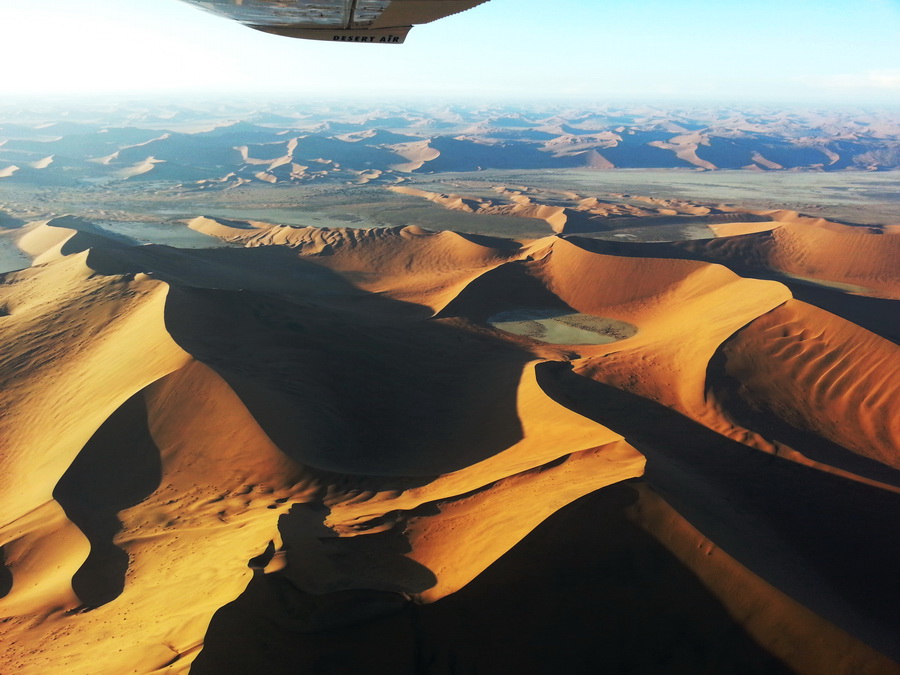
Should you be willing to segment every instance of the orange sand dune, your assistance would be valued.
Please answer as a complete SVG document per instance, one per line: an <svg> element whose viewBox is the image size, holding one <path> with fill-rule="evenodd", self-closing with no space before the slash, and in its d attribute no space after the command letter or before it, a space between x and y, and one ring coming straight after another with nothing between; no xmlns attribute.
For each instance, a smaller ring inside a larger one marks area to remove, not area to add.
<svg viewBox="0 0 900 675"><path fill-rule="evenodd" d="M469 281L511 257L520 255L520 246L514 242L446 231L435 234L413 226L402 228L336 231L318 228L291 228L256 222L238 222L200 218L190 221L191 228L226 240L252 246L285 245L295 248L310 262L335 271L356 287L371 293L379 293L405 302L425 305L436 313Z"/></svg>
<svg viewBox="0 0 900 675"><path fill-rule="evenodd" d="M799 280L822 284L853 293L885 298L900 299L900 275L896 261L900 258L900 237L893 227L869 227L844 225L817 218L804 217L790 211L767 211L760 214L773 218L773 222L751 223L729 223L713 226L719 238L708 242L686 242L682 248L707 259L735 265L740 269L752 267L780 272Z"/></svg>
<svg viewBox="0 0 900 675"><path fill-rule="evenodd" d="M721 415L709 389L722 383L712 379L720 360L720 344L733 356L725 368L739 397L755 392L749 406L758 411L760 406L806 432L846 449L835 455L792 436L782 438L783 445L800 452L799 461L821 461L824 469L854 467L856 461L845 462L841 453L848 451L896 467L899 438L893 422L898 416L888 398L896 372L896 346L834 315L791 299L788 290L779 283L742 279L720 266L687 261L617 257L602 259L575 246L554 242L552 252L540 263L549 287L570 306L578 310L625 320L638 326L638 335L613 346L595 349L603 354L593 357L582 347L585 358L578 363L579 372L666 405L731 438L770 452L779 452L770 434L757 435L752 429L766 429L774 418ZM841 422L860 410L868 411L849 426ZM768 327L765 336L749 339L757 327ZM880 475L861 468L849 468L851 474ZM749 341L733 347L730 339L742 336ZM794 307L799 316L791 319L785 307ZM897 478L888 475L888 482L897 485Z"/></svg>
<svg viewBox="0 0 900 675"><path fill-rule="evenodd" d="M134 245L134 241L122 235L111 235L87 220L75 216L67 215L57 217L44 221L29 223L18 230L16 234L16 244L21 251L32 258L32 264L37 265L56 260L70 254L83 251L94 246L105 248L116 248L127 244Z"/></svg>
<svg viewBox="0 0 900 675"><path fill-rule="evenodd" d="M430 146L430 140L425 140L389 145L385 147L392 150L398 155L409 161L393 165L387 168L406 173L410 173L419 169L426 163L435 159L440 156L440 151Z"/></svg>
<svg viewBox="0 0 900 675"><path fill-rule="evenodd" d="M387 672L425 672L431 663L498 672L489 655L521 642L519 659L557 658L572 673L609 667L650 674L662 663L691 672L737 667L720 649L722 638L756 672L893 673L892 589L898 556L879 539L895 522L897 348L851 323L795 300L781 282L746 278L715 262L688 259L689 248L603 245L555 236L524 242L419 228L321 229L198 217L187 225L216 239L208 250L135 244L74 217L26 225L18 242L35 264L0 278L0 432L5 473L0 478L0 672L42 673L203 672L309 669L351 672L356 655ZM888 287L890 234L861 234L780 214L775 231L702 241L712 251L725 246L733 260L784 229L771 260L808 261L807 242L847 243L851 263L830 262L829 273ZM537 309L628 321L637 333L608 344L555 344L500 330L487 320L498 313ZM611 616L642 616L632 593L607 595L572 615L594 617L572 629L575 641L541 645L540 635L556 635L547 614L568 626L567 609L600 588L614 589L617 568L653 608L637 630L617 635L600 654L572 657ZM526 578L533 565L549 575L516 592L542 610L523 624L514 605L489 601L481 582L499 568L509 580ZM510 190L506 207L551 218L608 208L599 201L572 210ZM577 549L597 523L605 523L589 569L573 572L573 554L555 560L563 541ZM472 617L495 616L475 637L450 639L455 607ZM454 208L491 209L493 204L451 195L437 197ZM567 506L588 494L592 509L566 525ZM559 543L529 550L529 540L557 531ZM683 214L694 205L669 202L653 206ZM872 272L861 272L863 255L873 255ZM216 612L233 601L238 615Z"/></svg>
<svg viewBox="0 0 900 675"><path fill-rule="evenodd" d="M58 611L78 605L71 589L71 577L86 555L87 540L63 517L51 496L55 485L96 429L122 403L144 386L183 364L188 357L171 339L161 323L166 287L158 282L137 279L127 286L113 278L97 277L86 265L86 253L62 259L53 265L7 275L0 298L6 313L2 323L5 347L2 369L4 373L2 425L4 473L0 487L0 520L3 524L5 557L13 575L13 590L2 602L7 611ZM47 537L62 537L68 543L55 550ZM34 519L28 515L39 509L55 515ZM105 296L104 303L91 302L97 296Z"/></svg>
<svg viewBox="0 0 900 675"><path fill-rule="evenodd" d="M900 299L900 277L897 262L900 257L900 235L880 229L848 226L794 216L785 221L783 213L773 214L774 218L786 224L772 231L776 249L771 261L776 268L792 274L861 287L864 293Z"/></svg>
<svg viewBox="0 0 900 675"><path fill-rule="evenodd" d="M76 230L64 227L62 222L51 224L53 220L30 223L21 229L17 242L18 248L27 255L31 256L35 265L62 257L61 248L70 238L76 234Z"/></svg>
<svg viewBox="0 0 900 675"><path fill-rule="evenodd" d="M715 233L717 237L728 237L763 232L767 232L781 226L778 221L772 220L773 221L750 222L741 222L711 223L709 226Z"/></svg>
<svg viewBox="0 0 900 675"><path fill-rule="evenodd" d="M455 194L446 195L402 186L390 186L392 191L413 196L422 197L441 205L450 210L455 210L473 213L503 215L513 215L546 221L554 231L561 232L566 220L563 207L534 204L528 197L517 192L510 193L512 203L506 204L496 204L489 200L462 197Z"/></svg>
<svg viewBox="0 0 900 675"><path fill-rule="evenodd" d="M721 357L728 381L713 384L722 389L716 396L740 404L743 415L766 413L798 431L791 438L803 433L824 451L828 442L885 465L900 469L900 403L894 394L897 348L887 341L820 309L792 300L745 326L722 346ZM785 431L772 429L773 439ZM853 426L842 422L855 417Z"/></svg>

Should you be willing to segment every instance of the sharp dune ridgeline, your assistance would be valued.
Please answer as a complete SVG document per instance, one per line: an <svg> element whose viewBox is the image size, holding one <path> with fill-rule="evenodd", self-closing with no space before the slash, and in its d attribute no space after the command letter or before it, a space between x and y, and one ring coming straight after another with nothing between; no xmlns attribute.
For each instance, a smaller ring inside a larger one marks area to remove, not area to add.
<svg viewBox="0 0 900 675"><path fill-rule="evenodd" d="M595 672L898 673L896 520L900 512L900 379L896 324L900 232L892 226L851 226L784 210L751 210L629 195L600 198L504 186L471 197L400 186L394 192L477 218L512 217L546 232L538 237L514 238L418 227L315 228L201 215L181 222L171 235L206 245L149 244L84 217L58 216L29 221L5 215L3 238L26 263L0 276L0 453L0 673L282 673ZM708 227L708 238L646 242L597 238L615 227L674 226ZM242 145L243 160L270 171L290 165L294 142L263 157ZM411 164L433 160L419 143L389 138ZM698 140L683 136L678 156L694 158ZM158 170L151 160L126 159L135 172Z"/></svg>

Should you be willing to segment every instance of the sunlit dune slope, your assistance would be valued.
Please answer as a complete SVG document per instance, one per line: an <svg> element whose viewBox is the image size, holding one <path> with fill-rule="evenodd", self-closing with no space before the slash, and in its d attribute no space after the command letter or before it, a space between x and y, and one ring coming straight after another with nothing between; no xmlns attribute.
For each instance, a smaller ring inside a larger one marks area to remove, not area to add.
<svg viewBox="0 0 900 675"><path fill-rule="evenodd" d="M49 262L70 254L87 250L93 247L104 248L118 248L124 245L133 245L137 243L122 235L115 235L103 230L87 220L71 215L65 215L48 220L28 223L17 234L17 246L22 252L31 257L34 265Z"/></svg>
<svg viewBox="0 0 900 675"><path fill-rule="evenodd" d="M793 275L799 278L833 284L847 291L888 298L900 299L900 279L897 262L900 257L900 236L893 228L851 226L800 216L793 211L769 212L777 225L768 231L722 236L727 230L719 231L720 238L706 242L691 242L683 246L696 253L703 253L711 258L725 263L732 262L740 266L753 266Z"/></svg>
<svg viewBox="0 0 900 675"><path fill-rule="evenodd" d="M711 382L717 397L741 406L732 413L749 421L753 416L763 416L771 423L777 419L785 428L768 427L768 434L777 439L781 433L789 445L795 445L802 433L806 446L822 448L834 443L868 459L900 469L900 403L895 394L894 372L897 349L891 343L829 313L797 301L790 301L750 323L722 345L716 364L724 369L727 379Z"/></svg>
<svg viewBox="0 0 900 675"><path fill-rule="evenodd" d="M890 604L899 554L876 540L898 513L893 403L898 379L897 347L842 319L796 300L781 282L747 278L716 262L662 257L653 246L604 247L558 237L519 241L413 228L320 229L197 217L186 225L211 237L207 250L138 245L74 217L26 224L17 242L35 264L0 278L0 432L5 473L0 478L0 672L55 673L196 672L285 672L351 672L356 655L390 672L421 672L453 663L496 670L495 656L523 635L536 642L553 611L578 643L590 644L596 627L616 616L647 617L629 594L591 595L620 573L660 618L619 634L606 657L547 643L541 648L577 673L610 665L646 674L662 663L693 672L736 665L717 643L722 638L757 672L894 672ZM556 344L492 327L490 316L537 310L615 319L635 329L602 344ZM514 592L544 609L526 621L521 605L489 596L496 568L512 579L534 579ZM482 632L496 641L466 640L454 612L496 617ZM603 535L576 564L558 551L590 539L595 518ZM559 536L532 559L548 578L528 577L530 537ZM590 507L574 522L561 515L586 494ZM679 652L681 625L697 649ZM869 279L881 280L890 265L877 260ZM684 589L670 597L659 575ZM654 644L655 663L642 660L645 644Z"/></svg>
<svg viewBox="0 0 900 675"><path fill-rule="evenodd" d="M3 474L0 501L4 558L12 579L12 590L0 601L7 616L59 614L80 604L72 588L73 578L90 552L90 543L53 497L55 486L99 426L139 389L183 365L189 357L171 340L162 323L166 285L148 279L130 280L96 276L86 264L87 253L61 259L55 264L6 275L0 296L4 310L0 325L4 341L2 402Z"/></svg>

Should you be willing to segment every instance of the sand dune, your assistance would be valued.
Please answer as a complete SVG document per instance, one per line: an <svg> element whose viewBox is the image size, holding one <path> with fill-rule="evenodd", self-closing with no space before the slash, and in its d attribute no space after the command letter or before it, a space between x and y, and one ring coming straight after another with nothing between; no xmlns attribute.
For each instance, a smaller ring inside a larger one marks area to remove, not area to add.
<svg viewBox="0 0 900 675"><path fill-rule="evenodd" d="M17 231L17 248L32 258L32 265L38 265L95 247L108 248L136 245L137 242L124 235L111 233L98 227L89 221L72 215L68 215L26 224Z"/></svg>
<svg viewBox="0 0 900 675"><path fill-rule="evenodd" d="M710 223L709 227L715 232L716 236L723 237L730 237L740 235L767 232L781 226L781 224L775 220L769 221L745 222Z"/></svg>
<svg viewBox="0 0 900 675"><path fill-rule="evenodd" d="M136 279L127 289L113 279L93 276L84 253L64 258L54 265L7 275L2 302L7 309L2 326L6 348L3 371L13 376L4 382L3 425L5 474L2 485L5 559L13 577L13 590L2 601L8 612L58 612L78 605L71 588L71 580L85 556L87 543L76 527L64 518L51 496L55 485L93 433L118 406L142 387L181 365L187 357L168 336L161 323L166 287L156 282ZM69 543L55 550L47 538L60 536ZM95 295L106 295L106 302L95 306L89 298ZM28 516L36 509L46 509L47 519ZM49 392L41 392L40 381L53 381ZM154 322L157 330L148 330L147 321ZM52 426L36 421L53 419Z"/></svg>
<svg viewBox="0 0 900 675"><path fill-rule="evenodd" d="M131 166L119 170L118 176L124 180L152 172L155 165L165 161L154 158L156 157L149 156L144 160L138 162Z"/></svg>
<svg viewBox="0 0 900 675"><path fill-rule="evenodd" d="M833 314L793 298L785 283L742 276L734 262L863 286L888 298L896 289L892 230L880 234L779 212L755 214L649 197L616 204L575 194L500 188L489 198L398 189L469 214L506 212L546 221L549 236L522 241L419 228L327 229L198 216L184 225L211 237L209 249L140 245L71 215L20 227L18 244L34 264L0 277L0 396L4 473L0 480L0 641L0 670L23 673L211 672L341 668L409 672L448 666L498 673L497 660L526 669L553 656L571 672L601 664L647 674L665 667L724 673L745 666L749 672L894 672L891 608L898 555L875 535L889 533L897 512L897 346ZM640 244L553 235L580 219L683 217L724 219L721 236L700 242ZM488 318L503 312L549 310L627 322L636 329L607 344L557 344L494 328ZM611 637L602 657L581 652L619 616L643 628ZM576 636L571 647L519 637L557 622ZM583 570L573 573L574 552L558 558L565 541L577 551L596 526L602 534ZM536 617L488 595L505 583L537 609ZM485 623L471 639L452 638L462 615ZM525 583L538 568L546 580Z"/></svg>
<svg viewBox="0 0 900 675"><path fill-rule="evenodd" d="M708 242L690 242L679 246L692 255L734 266L742 271L753 269L777 272L802 282L817 283L847 292L876 297L897 299L900 285L896 262L900 253L900 237L891 226L873 227L843 225L818 218L804 217L792 211L766 211L758 214L773 219L769 222L749 223L736 222L711 225L719 238Z"/></svg>
<svg viewBox="0 0 900 675"><path fill-rule="evenodd" d="M44 221L29 224L20 235L17 244L22 251L32 257L36 265L60 257L62 245L75 234L77 230L63 226L61 221L58 226L50 224L54 221Z"/></svg>
<svg viewBox="0 0 900 675"><path fill-rule="evenodd" d="M701 140L698 134L687 136L680 136L673 138L670 142L656 141L652 141L647 145L674 152L676 157L700 168L711 170L719 168L714 164L697 156L697 151Z"/></svg>
<svg viewBox="0 0 900 675"><path fill-rule="evenodd" d="M422 140L396 144L389 146L395 153L407 160L405 163L397 163L389 168L405 173L414 171L422 168L424 164L440 156L440 151L431 147L428 140Z"/></svg>
<svg viewBox="0 0 900 675"><path fill-rule="evenodd" d="M808 219L781 212L772 215L786 225L773 230L776 251L772 261L776 268L796 275L862 287L864 292L886 297L900 298L897 292L897 261L900 256L900 237L895 233L877 228L852 227L814 219ZM833 251L840 251L841 255L834 255Z"/></svg>
<svg viewBox="0 0 900 675"><path fill-rule="evenodd" d="M574 215L574 210L559 206L535 203L528 196L516 191L505 191L502 196L509 198L507 203L497 203L491 200L476 198L468 198L455 194L446 195L404 186L390 186L391 190L398 193L425 198L448 209L484 215L509 215L546 221L553 232L563 232L569 219Z"/></svg>
<svg viewBox="0 0 900 675"><path fill-rule="evenodd" d="M453 193L447 194L406 186L389 186L396 193L424 198L449 210L485 215L503 215L529 218L546 221L552 232L560 234L585 234L602 233L632 226L642 227L659 224L688 227L702 225L707 228L710 236L733 236L739 234L763 232L773 229L783 222L798 218L805 224L816 219L803 218L794 212L763 212L740 210L733 207L696 204L681 200L655 198L630 194L612 193L609 200L581 196L575 193L555 195L547 191L534 191L532 195L519 190L494 187L499 199L495 200ZM811 222L816 227L823 223Z"/></svg>
<svg viewBox="0 0 900 675"><path fill-rule="evenodd" d="M335 231L316 228L292 228L256 222L238 222L197 217L189 223L191 228L232 242L240 242L247 246L285 245L298 249L312 263L332 270L361 290L381 294L405 302L423 305L436 312L454 297L460 288L485 271L520 253L520 246L514 242L460 234L448 231L435 233L411 226L403 228Z"/></svg>
<svg viewBox="0 0 900 675"><path fill-rule="evenodd" d="M40 170L46 168L52 164L55 156L51 155L34 162L29 163L30 168L36 169Z"/></svg>
<svg viewBox="0 0 900 675"><path fill-rule="evenodd" d="M898 402L893 395L893 368L891 362L896 356L896 346L820 309L792 300L750 323L723 344L720 354L723 367L730 379L713 385L722 390L718 397L735 404L731 415L748 420L750 416L766 413L770 422L778 419L781 428L771 427L772 438L784 438L789 445L817 448L826 457L830 446L838 454L830 462L841 463L839 447L890 467L900 468L900 435ZM863 410L852 429L840 421L855 415ZM788 428L794 430L792 436L781 436ZM865 427L865 433L859 433L858 427Z"/></svg>

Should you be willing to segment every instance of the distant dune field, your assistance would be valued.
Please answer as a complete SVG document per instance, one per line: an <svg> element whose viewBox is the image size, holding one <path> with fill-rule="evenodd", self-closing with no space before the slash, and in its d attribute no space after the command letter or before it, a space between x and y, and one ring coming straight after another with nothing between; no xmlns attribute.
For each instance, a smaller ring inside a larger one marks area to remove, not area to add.
<svg viewBox="0 0 900 675"><path fill-rule="evenodd" d="M250 107L231 105L173 105L121 110L107 107L69 111L66 123L36 109L0 110L0 182L62 186L176 182L196 190L212 191L250 185L301 185L337 182L395 184L420 175L493 170L633 170L666 169L694 172L726 170L757 173L836 172L877 172L900 169L900 126L891 111L759 108L738 110L723 106L689 106L607 105L598 107L558 106L395 106L381 110L344 108L321 104Z"/></svg>
<svg viewBox="0 0 900 675"><path fill-rule="evenodd" d="M900 497L899 228L838 223L782 209L753 209L637 195L597 195L508 184L451 193L400 184L389 194L433 209L521 225L526 237L405 227L307 227L199 214L167 228L102 222L72 215L29 220L11 212L0 221L7 271L0 276L0 454L0 673L182 673L728 673L884 674L900 672L897 617ZM446 159L453 147L349 127L310 154L376 139L398 172ZM302 175L335 159L299 163L297 138L222 152L273 176ZM131 182L174 162L153 145L174 139L134 132L134 150L101 162ZM697 165L704 137L673 128L679 139L651 147ZM584 139L592 123L560 120L541 129ZM65 162L56 148L26 170L50 171ZM763 165L786 161L770 151Z"/></svg>

